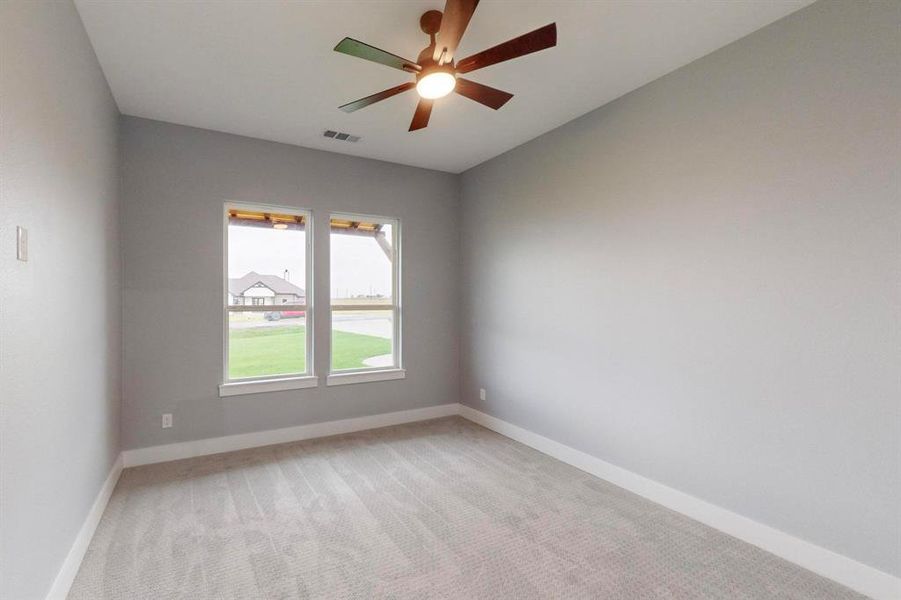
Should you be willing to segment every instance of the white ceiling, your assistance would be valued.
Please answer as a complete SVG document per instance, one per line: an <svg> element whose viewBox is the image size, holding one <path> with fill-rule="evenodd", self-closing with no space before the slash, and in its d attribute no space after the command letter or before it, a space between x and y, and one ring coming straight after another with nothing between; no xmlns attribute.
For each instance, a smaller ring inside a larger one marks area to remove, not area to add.
<svg viewBox="0 0 901 600"><path fill-rule="evenodd" d="M418 97L414 90L348 115L337 106L412 79L403 72L331 51L346 35L414 60L429 40L418 28L418 17L427 9L443 9L443 0L357 1L190 0L186 1L76 0L77 6L121 112L126 114L450 172L460 172L525 142L805 6L813 0L646 0L546 1L482 0L457 53L461 58L551 22L558 24L558 47L471 73L468 78L516 94L497 112L455 94L437 101L427 129L411 133L407 131ZM321 137L326 128L363 136L356 145Z"/></svg>

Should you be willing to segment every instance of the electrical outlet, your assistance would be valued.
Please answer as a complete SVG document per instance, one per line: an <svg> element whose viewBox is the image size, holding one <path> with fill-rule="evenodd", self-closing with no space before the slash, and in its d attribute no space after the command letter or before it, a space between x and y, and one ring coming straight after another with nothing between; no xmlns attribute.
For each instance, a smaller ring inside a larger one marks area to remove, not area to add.
<svg viewBox="0 0 901 600"><path fill-rule="evenodd" d="M482 400L482 401L486 400L486 391L484 388L480 388L479 393L480 400Z"/></svg>
<svg viewBox="0 0 901 600"><path fill-rule="evenodd" d="M173 425L173 415L170 413L163 413L162 416L162 428L171 428Z"/></svg>

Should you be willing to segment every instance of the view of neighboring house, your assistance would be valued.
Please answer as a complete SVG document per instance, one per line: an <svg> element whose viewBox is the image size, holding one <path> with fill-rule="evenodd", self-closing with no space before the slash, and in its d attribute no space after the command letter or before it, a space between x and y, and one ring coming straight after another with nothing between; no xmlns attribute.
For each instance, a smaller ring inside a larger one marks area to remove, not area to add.
<svg viewBox="0 0 901 600"><path fill-rule="evenodd" d="M239 278L228 278L228 300L231 305L268 305L305 304L305 290L293 284L286 278L269 274L260 274L252 271Z"/></svg>

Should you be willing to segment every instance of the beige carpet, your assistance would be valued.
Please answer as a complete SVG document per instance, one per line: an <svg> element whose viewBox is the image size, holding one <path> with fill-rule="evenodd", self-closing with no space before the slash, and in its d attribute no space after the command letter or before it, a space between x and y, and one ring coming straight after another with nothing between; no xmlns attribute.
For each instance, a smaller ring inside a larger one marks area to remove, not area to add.
<svg viewBox="0 0 901 600"><path fill-rule="evenodd" d="M447 419L130 469L123 473L68 598L87 599L463 598L735 599L752 598L808 599L861 598L845 588L462 419Z"/></svg>

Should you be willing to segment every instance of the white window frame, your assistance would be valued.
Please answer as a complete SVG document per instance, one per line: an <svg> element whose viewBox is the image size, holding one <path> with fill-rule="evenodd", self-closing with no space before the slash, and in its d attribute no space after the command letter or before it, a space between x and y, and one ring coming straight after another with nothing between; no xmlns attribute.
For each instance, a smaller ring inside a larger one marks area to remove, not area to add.
<svg viewBox="0 0 901 600"><path fill-rule="evenodd" d="M399 218L353 213L331 213L329 217L329 248L331 253L331 220L336 219L377 223L392 225L392 276L391 305L333 305L331 301L331 284L329 290L328 324L329 338L329 348L327 385L330 386L389 380L404 379L406 374L402 360L402 302L401 287L402 241L401 222ZM332 370L332 316L335 311L362 310L392 310L393 337L392 344L393 366L388 368L382 367L374 367L351 369ZM328 265L331 282L331 259Z"/></svg>
<svg viewBox="0 0 901 600"><path fill-rule="evenodd" d="M315 374L314 333L313 246L313 219L311 210L294 207L263 204L226 202L223 211L223 267L222 272L223 296L223 329L222 382L219 386L219 397L256 393L318 387L318 378ZM230 305L228 299L228 235L230 210L244 210L254 212L270 212L304 217L305 247L305 304L273 305L264 304L260 305L246 304ZM229 313L233 311L238 312L269 312L274 308L286 311L286 307L292 310L303 310L305 314L306 373L284 374L236 379L230 379L228 375L229 339Z"/></svg>

